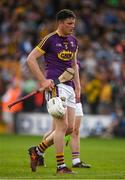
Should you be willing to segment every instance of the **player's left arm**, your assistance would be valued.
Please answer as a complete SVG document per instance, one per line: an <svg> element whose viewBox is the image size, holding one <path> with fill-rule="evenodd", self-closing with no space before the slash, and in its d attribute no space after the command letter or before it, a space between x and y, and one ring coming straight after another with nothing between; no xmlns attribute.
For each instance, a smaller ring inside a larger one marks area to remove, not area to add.
<svg viewBox="0 0 125 180"><path fill-rule="evenodd" d="M79 72L79 68L77 60L77 58L78 48L75 53L73 63L72 62L72 67L73 67L75 71L74 78L75 87L76 101L79 101L80 100L81 88L80 81Z"/></svg>

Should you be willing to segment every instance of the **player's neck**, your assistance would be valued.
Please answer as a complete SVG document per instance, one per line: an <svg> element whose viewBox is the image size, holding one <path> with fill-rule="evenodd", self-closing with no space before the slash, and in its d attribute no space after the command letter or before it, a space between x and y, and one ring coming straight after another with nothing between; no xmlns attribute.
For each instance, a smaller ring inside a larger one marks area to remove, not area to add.
<svg viewBox="0 0 125 180"><path fill-rule="evenodd" d="M57 32L59 36L66 37L69 35L65 35L62 31L62 30L58 28L56 31Z"/></svg>

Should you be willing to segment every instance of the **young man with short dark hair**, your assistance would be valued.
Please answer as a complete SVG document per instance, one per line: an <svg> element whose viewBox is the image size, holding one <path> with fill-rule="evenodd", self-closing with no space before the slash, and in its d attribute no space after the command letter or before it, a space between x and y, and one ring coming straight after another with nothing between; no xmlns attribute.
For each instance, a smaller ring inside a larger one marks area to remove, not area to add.
<svg viewBox="0 0 125 180"><path fill-rule="evenodd" d="M31 160L31 167L32 171L36 171L37 164L38 162L39 156L43 154L46 149L54 142L55 147L57 164L57 174L73 173L72 170L67 167L64 160L64 138L66 134L71 134L73 130L73 124L75 119L75 115L76 99L80 99L80 92L81 90L77 62L77 58L78 44L76 38L72 35L75 27L76 17L73 11L67 9L63 9L57 13L56 19L57 21L57 30L44 37L40 43L32 51L27 58L27 62L32 72L39 82L42 87L46 88L47 102L48 105L53 102L51 99L57 96L64 101L62 103L66 109L63 115L59 117L53 116L55 123L55 131L36 147L29 148L29 152ZM65 83L62 83L54 87L54 81L68 68L73 68L75 72L74 79L69 81ZM38 65L37 60L40 56L44 56L45 62L45 70L46 78L43 73L40 69Z"/></svg>

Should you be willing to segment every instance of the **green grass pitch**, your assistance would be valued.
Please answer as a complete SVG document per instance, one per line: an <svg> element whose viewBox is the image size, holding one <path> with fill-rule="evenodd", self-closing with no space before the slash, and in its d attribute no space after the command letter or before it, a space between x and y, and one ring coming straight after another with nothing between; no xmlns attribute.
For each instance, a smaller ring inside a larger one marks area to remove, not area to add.
<svg viewBox="0 0 125 180"><path fill-rule="evenodd" d="M39 136L32 136L10 135L0 135L0 179L125 179L125 139L109 139L91 138L81 139L81 159L92 165L92 168L88 169L74 169L74 171L77 171L77 174L69 175L56 175L56 165L54 149L53 147L49 148L46 152L45 156L47 167L39 167L36 172L31 172L29 165L29 158L27 150L30 146L39 144L41 137ZM69 167L71 167L71 156L69 147L65 147L65 160Z"/></svg>

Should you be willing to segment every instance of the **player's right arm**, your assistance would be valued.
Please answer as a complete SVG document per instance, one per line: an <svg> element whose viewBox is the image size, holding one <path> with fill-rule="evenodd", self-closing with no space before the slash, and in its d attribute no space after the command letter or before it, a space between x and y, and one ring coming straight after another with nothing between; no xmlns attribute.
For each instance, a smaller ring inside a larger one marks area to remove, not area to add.
<svg viewBox="0 0 125 180"><path fill-rule="evenodd" d="M33 74L39 82L41 86L42 87L43 87L50 90L54 87L54 84L52 80L50 79L46 79L42 71L41 71L37 61L37 59L43 55L44 54L44 50L43 52L38 50L37 48L34 48L28 56L27 58L27 62L30 69Z"/></svg>

